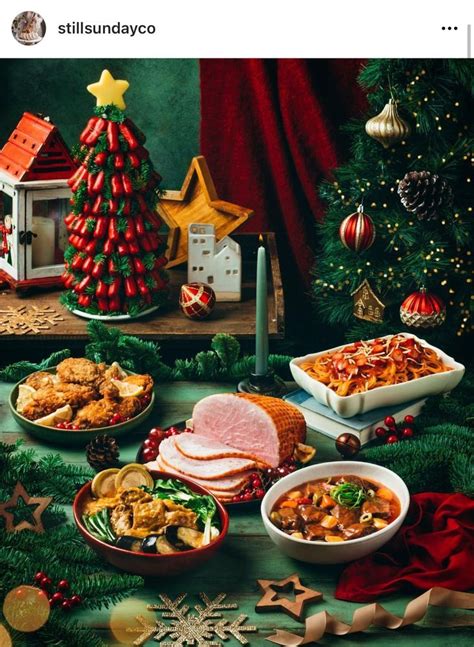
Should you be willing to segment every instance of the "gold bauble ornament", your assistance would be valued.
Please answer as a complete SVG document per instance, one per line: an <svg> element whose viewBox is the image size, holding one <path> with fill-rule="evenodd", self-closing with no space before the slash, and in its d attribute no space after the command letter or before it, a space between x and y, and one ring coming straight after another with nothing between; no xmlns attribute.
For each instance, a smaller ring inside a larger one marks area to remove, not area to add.
<svg viewBox="0 0 474 647"><path fill-rule="evenodd" d="M366 133L371 137L379 142L386 148L408 137L411 131L410 125L403 119L399 116L396 101L391 98L380 113L367 121L365 127Z"/></svg>

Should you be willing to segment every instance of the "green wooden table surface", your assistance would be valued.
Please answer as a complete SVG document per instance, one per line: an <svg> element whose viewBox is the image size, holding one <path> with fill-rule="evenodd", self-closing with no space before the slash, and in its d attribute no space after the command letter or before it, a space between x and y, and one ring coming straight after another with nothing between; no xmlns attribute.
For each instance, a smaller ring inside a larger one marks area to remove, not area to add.
<svg viewBox="0 0 474 647"><path fill-rule="evenodd" d="M312 565L297 562L281 554L267 537L260 516L258 505L252 505L244 509L232 510L229 533L217 557L197 571L170 579L151 579L146 582L146 587L128 599L145 610L147 604L158 603L158 593L166 593L172 596L184 592L188 593L188 603L197 603L196 594L203 591L211 597L221 592L228 593L227 602L237 602L239 610L228 612L227 617L234 618L241 612L249 617L247 623L258 626L258 632L246 635L252 647L274 644L264 640L277 628L301 631L304 626L285 615L277 613L255 614L254 607L260 596L256 579L281 579L295 572L299 574L304 584L323 592L324 600L307 606L307 614L325 610L346 622L351 621L353 611L362 605L335 600L334 593L340 567ZM338 647L344 645L381 647L425 645L431 647L472 646L474 642L472 629L466 626L468 619L472 620L472 613L468 611L431 608L423 620L415 626L396 631L373 628L367 631L344 638L327 635L322 644ZM189 417L195 402L209 394L233 390L233 385L202 383L173 383L157 387L157 402L154 412L144 428L133 430L129 439L120 441L122 461L134 461L140 441L152 425L166 426ZM69 463L83 463L85 459L83 450L58 448L44 445L24 433L11 416L8 406L8 395L12 385L0 383L0 441L13 442L18 438L24 438L27 446L34 446L40 454L56 451ZM109 645L118 645L109 631L110 608L99 611L82 610L74 613L80 621L95 628ZM309 443L317 445L317 461L337 460L339 457L335 450L333 441L315 432L309 432ZM391 612L401 615L411 596L397 595L378 600ZM224 642L231 647L239 644L235 639ZM443 627L447 618L457 626ZM151 640L146 645L158 644Z"/></svg>

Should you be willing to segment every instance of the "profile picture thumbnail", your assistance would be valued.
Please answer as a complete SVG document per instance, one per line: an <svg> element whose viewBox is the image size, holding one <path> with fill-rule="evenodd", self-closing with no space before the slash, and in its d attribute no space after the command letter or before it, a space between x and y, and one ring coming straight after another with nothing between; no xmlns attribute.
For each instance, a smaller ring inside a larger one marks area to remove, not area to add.
<svg viewBox="0 0 474 647"><path fill-rule="evenodd" d="M34 45L38 43L44 38L46 31L46 23L40 14L32 11L24 11L16 16L12 22L12 32L13 36L18 43L28 46Z"/></svg>

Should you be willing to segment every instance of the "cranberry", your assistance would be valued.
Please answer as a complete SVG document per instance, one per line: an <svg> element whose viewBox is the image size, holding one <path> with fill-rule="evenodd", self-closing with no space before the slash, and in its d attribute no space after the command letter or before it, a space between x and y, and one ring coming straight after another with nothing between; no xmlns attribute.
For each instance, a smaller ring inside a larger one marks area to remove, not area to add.
<svg viewBox="0 0 474 647"><path fill-rule="evenodd" d="M411 425L414 423L415 419L413 415L406 415L404 419L404 421L407 425Z"/></svg>
<svg viewBox="0 0 474 647"><path fill-rule="evenodd" d="M51 597L49 601L51 606L61 605L64 600L64 597L62 593L58 591L54 593Z"/></svg>
<svg viewBox="0 0 474 647"><path fill-rule="evenodd" d="M406 427L402 430L401 435L401 437L404 438L412 438L414 434L414 430L410 427Z"/></svg>
<svg viewBox="0 0 474 647"><path fill-rule="evenodd" d="M65 428L65 424L64 422L60 422L55 425L57 429L65 429L66 427Z"/></svg>
<svg viewBox="0 0 474 647"><path fill-rule="evenodd" d="M123 422L123 418L119 412L113 414L109 422L110 425L115 425L120 423Z"/></svg>
<svg viewBox="0 0 474 647"><path fill-rule="evenodd" d="M145 448L143 451L142 456L143 454L143 460L146 462L154 461L158 455L158 451L156 449L152 448Z"/></svg>
<svg viewBox="0 0 474 647"><path fill-rule="evenodd" d="M73 605L70 599L66 599L62 602L61 607L64 611L69 611L72 609Z"/></svg>
<svg viewBox="0 0 474 647"><path fill-rule="evenodd" d="M253 479L251 483L253 488L257 489L260 488L261 488L262 484L261 478L257 477Z"/></svg>
<svg viewBox="0 0 474 647"><path fill-rule="evenodd" d="M39 572L37 572L34 577L34 581L37 583L40 583L43 578L47 577L46 573L45 573L41 571Z"/></svg>
<svg viewBox="0 0 474 647"><path fill-rule="evenodd" d="M159 443L158 442L155 438L152 438L148 437L148 438L144 440L143 445L144 448L148 448L157 449Z"/></svg>
<svg viewBox="0 0 474 647"><path fill-rule="evenodd" d="M176 435L181 433L182 431L181 429L175 426L172 426L168 428L167 433L171 436Z"/></svg>
<svg viewBox="0 0 474 647"><path fill-rule="evenodd" d="M388 444L393 444L398 442L399 440L397 436L398 435L392 434L391 435L390 434L386 440L387 445Z"/></svg>
<svg viewBox="0 0 474 647"><path fill-rule="evenodd" d="M187 427L184 429L184 433L193 433L193 429L191 427Z"/></svg>
<svg viewBox="0 0 474 647"><path fill-rule="evenodd" d="M289 473L286 467L281 466L281 467L276 468L277 475L280 476L285 476Z"/></svg>
<svg viewBox="0 0 474 647"><path fill-rule="evenodd" d="M258 499L262 499L264 496L265 495L265 491L261 488L260 488L255 491L255 495Z"/></svg>
<svg viewBox="0 0 474 647"><path fill-rule="evenodd" d="M69 582L65 579L63 579L58 582L57 589L60 591L65 591L69 589Z"/></svg>
<svg viewBox="0 0 474 647"><path fill-rule="evenodd" d="M387 430L383 427L378 427L375 429L375 433L376 437L380 438L384 438L386 436L387 432Z"/></svg>
<svg viewBox="0 0 474 647"><path fill-rule="evenodd" d="M81 604L82 602L82 598L80 595L76 594L70 598L70 599L72 606L77 606Z"/></svg>
<svg viewBox="0 0 474 647"><path fill-rule="evenodd" d="M393 416L386 416L384 420L385 425L390 429L393 429L395 426L395 420Z"/></svg>
<svg viewBox="0 0 474 647"><path fill-rule="evenodd" d="M74 431L80 430L80 426L79 425L71 424L70 425L68 428L71 430L75 430Z"/></svg>
<svg viewBox="0 0 474 647"><path fill-rule="evenodd" d="M243 500L245 501L249 501L253 499L254 497L254 496L252 492L245 492L243 495Z"/></svg>
<svg viewBox="0 0 474 647"><path fill-rule="evenodd" d="M50 587L52 583L52 582L51 578L47 577L43 577L39 583L41 588L44 590Z"/></svg>
<svg viewBox="0 0 474 647"><path fill-rule="evenodd" d="M237 503L241 501L240 495L237 494L232 497L232 502Z"/></svg>
<svg viewBox="0 0 474 647"><path fill-rule="evenodd" d="M152 439L157 441L157 443L161 442L165 437L165 433L163 429L159 428L152 428L149 433L148 436L149 439Z"/></svg>

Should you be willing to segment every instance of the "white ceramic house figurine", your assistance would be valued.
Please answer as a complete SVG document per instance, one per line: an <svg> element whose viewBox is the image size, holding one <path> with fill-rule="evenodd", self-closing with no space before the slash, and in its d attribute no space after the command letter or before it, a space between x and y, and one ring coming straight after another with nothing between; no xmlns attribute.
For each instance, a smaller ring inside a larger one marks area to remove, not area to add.
<svg viewBox="0 0 474 647"><path fill-rule="evenodd" d="M66 181L74 171L75 167L68 150L57 128L47 118L29 113L24 114L0 152L0 281L6 281L14 288L21 290L36 286L50 287L61 284L61 275L64 270L63 257L67 234L64 218L69 211L69 200L71 193Z"/></svg>
<svg viewBox="0 0 474 647"><path fill-rule="evenodd" d="M240 245L231 238L226 236L216 243L215 227L211 224L203 224L195 223L188 226L188 282L201 282L210 285L215 292L217 301L241 301L242 265Z"/></svg>

